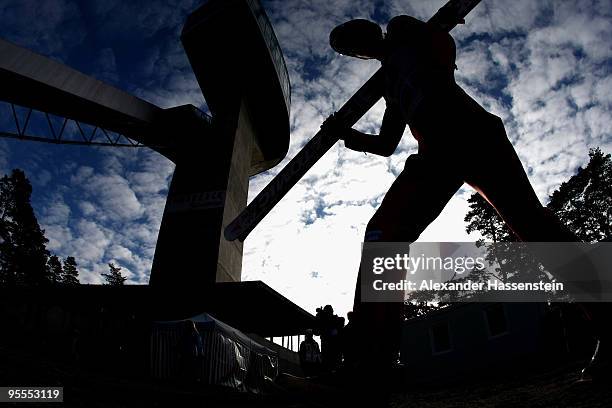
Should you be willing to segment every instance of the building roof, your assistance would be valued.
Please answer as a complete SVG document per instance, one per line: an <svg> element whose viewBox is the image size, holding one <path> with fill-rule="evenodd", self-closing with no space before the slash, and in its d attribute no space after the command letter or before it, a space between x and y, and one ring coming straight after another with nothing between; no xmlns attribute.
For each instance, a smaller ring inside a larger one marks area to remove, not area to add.
<svg viewBox="0 0 612 408"><path fill-rule="evenodd" d="M57 306L65 310L76 312L83 316L96 316L100 310L107 310L127 316L134 314L146 320L167 320L188 318L200 313L207 312L224 322L246 333L255 333L262 337L276 337L303 334L305 330L314 327L314 316L289 300L261 281L217 283L207 291L199 288L174 290L156 288L146 285L127 285L116 287L105 285L81 285L74 287L24 288L0 288L0 305L15 307L19 305L47 308Z"/></svg>

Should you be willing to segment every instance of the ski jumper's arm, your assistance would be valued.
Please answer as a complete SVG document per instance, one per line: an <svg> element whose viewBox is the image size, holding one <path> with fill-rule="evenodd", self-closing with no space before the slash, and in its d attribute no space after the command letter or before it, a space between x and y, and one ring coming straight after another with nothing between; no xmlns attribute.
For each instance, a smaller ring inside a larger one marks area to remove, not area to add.
<svg viewBox="0 0 612 408"><path fill-rule="evenodd" d="M399 94L403 80L417 84L422 85L423 89L409 97L417 98L428 93L435 94L435 88L443 90L450 84L454 82L453 73L455 66L456 50L453 38L446 32L436 27L407 16L399 16L392 19L388 26L389 34L392 38L389 42L391 49L397 50L392 62L387 67L391 76L387 78L387 82L391 87L386 93L387 105L379 136L362 133L350 128L343 130L340 138L344 139L345 147L358 151L363 151L387 157L392 155L400 141L406 126L406 115L402 114ZM411 131L417 140L421 138L416 126L411 126ZM421 69L411 69L410 64L421 64ZM400 78L405 74L407 78ZM427 74L421 74L424 70Z"/></svg>
<svg viewBox="0 0 612 408"><path fill-rule="evenodd" d="M366 134L351 128L347 129L343 139L347 148L357 151L363 151L378 155L387 157L393 154L399 143L406 127L406 123L398 109L393 105L389 105L385 111L380 130L379 135Z"/></svg>

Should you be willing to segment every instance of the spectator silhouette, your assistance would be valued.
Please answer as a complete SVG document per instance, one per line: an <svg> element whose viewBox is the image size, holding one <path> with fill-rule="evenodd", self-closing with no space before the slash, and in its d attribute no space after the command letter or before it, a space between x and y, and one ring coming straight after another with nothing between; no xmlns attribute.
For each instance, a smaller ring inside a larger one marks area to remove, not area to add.
<svg viewBox="0 0 612 408"><path fill-rule="evenodd" d="M334 314L332 305L326 305L325 307L317 309L316 320L317 318L317 334L319 334L321 339L321 348L323 367L326 371L333 371L339 368L342 359L340 333L344 325L344 320Z"/></svg>
<svg viewBox="0 0 612 408"><path fill-rule="evenodd" d="M306 331L305 340L300 343L299 352L300 363L305 376L311 376L316 375L320 372L322 360L321 353L318 343L313 339L313 330L310 329Z"/></svg>
<svg viewBox="0 0 612 408"><path fill-rule="evenodd" d="M354 368L358 358L357 337L356 325L353 312L349 311L347 315L348 322L341 332L341 346L343 358L343 367L347 369Z"/></svg>

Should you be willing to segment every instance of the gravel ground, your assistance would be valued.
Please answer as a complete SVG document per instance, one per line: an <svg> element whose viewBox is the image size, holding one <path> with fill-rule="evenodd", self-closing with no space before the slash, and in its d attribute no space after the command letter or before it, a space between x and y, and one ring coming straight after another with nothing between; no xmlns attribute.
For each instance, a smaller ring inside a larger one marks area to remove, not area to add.
<svg viewBox="0 0 612 408"><path fill-rule="evenodd" d="M612 382L611 378L590 382L577 382L580 364L568 364L553 370L541 370L537 373L529 372L513 375L509 378L474 381L472 385L448 386L443 389L413 390L400 394L394 395L392 407L397 408L460 408L468 407L487 408L516 408L520 407L555 408L612 408Z"/></svg>
<svg viewBox="0 0 612 408"><path fill-rule="evenodd" d="M36 385L43 386L61 385L65 387L65 407L131 407L136 406L159 407L182 407L191 406L228 408L232 407L291 408L343 407L347 405L337 398L332 402L326 403L324 398L316 398L317 388L309 387L306 393L281 392L266 396L234 392L223 389L196 389L144 380L113 378L94 371L83 371L23 352L0 348L0 386ZM503 378L474 379L457 384L424 385L392 396L391 403L392 408L462 408L466 407L489 408L549 407L553 408L612 408L612 379L593 382L577 382L578 364L568 364L553 369L511 374ZM14 404L14 406L35 406L30 403Z"/></svg>

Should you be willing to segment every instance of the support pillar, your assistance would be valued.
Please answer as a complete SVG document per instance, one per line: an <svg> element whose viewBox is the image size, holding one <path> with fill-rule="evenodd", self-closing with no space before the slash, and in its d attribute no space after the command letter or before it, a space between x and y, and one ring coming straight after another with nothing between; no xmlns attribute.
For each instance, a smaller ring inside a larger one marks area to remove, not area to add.
<svg viewBox="0 0 612 408"><path fill-rule="evenodd" d="M173 133L185 140L183 149L178 153L175 170L169 191L161 225L150 278L150 285L157 288L189 289L210 289L216 282L241 281L242 242L229 242L222 237L225 226L246 206L253 139L253 128L247 105L242 98L230 98L237 101L215 115L209 130L194 123L176 130L177 123L186 123L177 117L180 112L170 115L168 122L174 125Z"/></svg>

